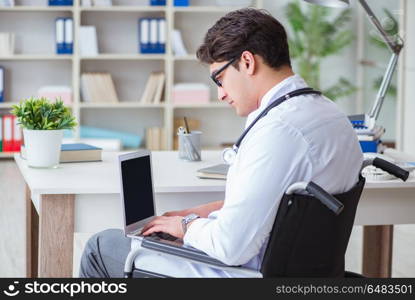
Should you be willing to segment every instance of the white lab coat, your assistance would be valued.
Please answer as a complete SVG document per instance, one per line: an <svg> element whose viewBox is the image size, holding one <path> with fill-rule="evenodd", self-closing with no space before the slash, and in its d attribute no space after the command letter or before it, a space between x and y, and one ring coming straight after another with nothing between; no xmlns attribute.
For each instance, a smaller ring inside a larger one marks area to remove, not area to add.
<svg viewBox="0 0 415 300"><path fill-rule="evenodd" d="M252 269L259 270L269 236L282 195L292 183L312 180L331 193L343 192L351 188L357 181L363 158L356 135L348 119L332 101L315 94L299 96L288 100L273 109L263 118L257 122L245 137L240 147L234 163L230 168L227 179L224 206L220 210L212 212L208 217L195 220L189 228L184 238L184 242L230 265L242 265ZM136 267L177 277L234 277L234 274L180 260L166 258L152 252L143 251L135 261ZM308 86L299 75L293 75L272 88L262 99L260 107L248 116L246 127L252 122L259 113L273 101L291 91ZM133 242L131 247L138 247L137 243Z"/></svg>

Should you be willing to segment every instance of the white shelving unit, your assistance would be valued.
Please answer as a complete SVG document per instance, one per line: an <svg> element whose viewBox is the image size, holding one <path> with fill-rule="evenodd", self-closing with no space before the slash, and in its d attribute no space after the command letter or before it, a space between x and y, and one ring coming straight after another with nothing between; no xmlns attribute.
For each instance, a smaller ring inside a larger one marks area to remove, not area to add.
<svg viewBox="0 0 415 300"><path fill-rule="evenodd" d="M0 8L0 31L16 33L15 55L7 57L0 57L0 65L6 68L6 102L0 105L0 113L6 113L13 103L36 94L39 87L43 85L70 85L74 92L71 108L80 125L92 126L138 134L144 139L144 128L157 126L166 128L168 150L173 148L173 122L175 117L186 117L200 120L203 133L202 147L220 147L220 143L234 141L243 127L244 120L236 116L232 109L216 100L216 87L210 81L207 67L202 65L196 60L195 53L209 27L224 14L239 7L223 7L215 5L215 0L191 0L191 7L173 7L173 0L167 0L167 6L148 6L149 0L113 0L113 7L81 7L79 0L74 0L74 7L51 7L38 5L41 0L16 0L16 7ZM83 72L108 72L112 75L120 102L115 104L101 103L83 103L80 94L80 77ZM166 17L167 28L166 54L140 54L138 50L138 20L142 17ZM174 84L179 82L202 82L210 85L211 103L202 105L174 105L170 98ZM55 55L54 27L56 17L72 17L74 21L74 55ZM166 75L164 98L160 104L142 104L138 102L142 94L149 75L153 71L164 71ZM94 57L81 57L78 51L79 28L84 25L91 25L97 28L99 55ZM189 55L182 57L174 57L169 37L174 27L180 30ZM252 0L252 6L263 8L262 0ZM79 126L75 132L75 138L79 138Z"/></svg>

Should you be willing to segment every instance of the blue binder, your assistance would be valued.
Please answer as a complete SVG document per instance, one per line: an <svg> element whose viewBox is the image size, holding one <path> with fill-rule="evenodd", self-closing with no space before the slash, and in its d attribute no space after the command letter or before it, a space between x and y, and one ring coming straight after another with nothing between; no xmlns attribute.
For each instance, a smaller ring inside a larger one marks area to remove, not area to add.
<svg viewBox="0 0 415 300"><path fill-rule="evenodd" d="M73 54L73 19L71 18L65 18L64 35L64 53L67 54Z"/></svg>
<svg viewBox="0 0 415 300"><path fill-rule="evenodd" d="M139 21L139 52L143 54L161 54L165 53L166 37L166 22L165 18L140 18Z"/></svg>
<svg viewBox="0 0 415 300"><path fill-rule="evenodd" d="M5 73L4 68L0 66L0 103L3 102L4 102L4 94L5 78Z"/></svg>
<svg viewBox="0 0 415 300"><path fill-rule="evenodd" d="M157 27L157 53L163 54L167 51L165 51L166 39L166 22L165 18L158 18Z"/></svg>
<svg viewBox="0 0 415 300"><path fill-rule="evenodd" d="M143 18L139 19L139 26L138 24L139 30L139 52L143 54L151 53L149 38L150 38L150 19L148 18Z"/></svg>
<svg viewBox="0 0 415 300"><path fill-rule="evenodd" d="M48 3L49 6L72 6L73 4L73 0L49 0Z"/></svg>
<svg viewBox="0 0 415 300"><path fill-rule="evenodd" d="M64 45L65 37L65 29L64 31L65 25L65 18L57 18L55 21L55 29L56 49L56 53L59 54L66 54L65 51L65 43Z"/></svg>
<svg viewBox="0 0 415 300"><path fill-rule="evenodd" d="M166 4L166 0L150 0L150 5L153 6L165 6Z"/></svg>
<svg viewBox="0 0 415 300"><path fill-rule="evenodd" d="M149 43L150 53L154 54L155 53L159 53L158 34L158 19L156 18L150 18L149 21L149 30L150 28L149 35Z"/></svg>
<svg viewBox="0 0 415 300"><path fill-rule="evenodd" d="M174 6L189 6L189 0L174 0Z"/></svg>

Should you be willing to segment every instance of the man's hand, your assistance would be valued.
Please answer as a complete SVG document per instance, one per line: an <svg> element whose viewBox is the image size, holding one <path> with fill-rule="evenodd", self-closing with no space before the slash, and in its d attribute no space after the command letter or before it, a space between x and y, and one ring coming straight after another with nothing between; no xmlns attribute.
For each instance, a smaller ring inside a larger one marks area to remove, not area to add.
<svg viewBox="0 0 415 300"><path fill-rule="evenodd" d="M183 239L184 235L181 221L182 221L183 217L179 216L160 216L155 218L150 222L145 225L142 231L142 235L146 236L156 232L162 232L167 233L173 236L178 238Z"/></svg>

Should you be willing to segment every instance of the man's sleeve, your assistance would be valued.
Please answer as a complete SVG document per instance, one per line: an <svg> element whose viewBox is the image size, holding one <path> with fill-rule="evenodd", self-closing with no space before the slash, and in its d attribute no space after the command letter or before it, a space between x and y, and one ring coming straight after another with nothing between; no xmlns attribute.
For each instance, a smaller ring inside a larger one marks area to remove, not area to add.
<svg viewBox="0 0 415 300"><path fill-rule="evenodd" d="M301 134L294 129L285 124L271 125L263 124L247 136L239 151L234 173L227 186L224 206L217 213L217 218L203 218L195 220L189 227L184 239L186 243L229 265L240 265L246 263L253 257L258 254L272 227L281 198L288 186L294 182L310 179L312 172L311 162L308 158L308 145Z"/></svg>

